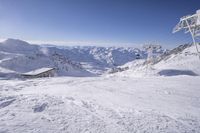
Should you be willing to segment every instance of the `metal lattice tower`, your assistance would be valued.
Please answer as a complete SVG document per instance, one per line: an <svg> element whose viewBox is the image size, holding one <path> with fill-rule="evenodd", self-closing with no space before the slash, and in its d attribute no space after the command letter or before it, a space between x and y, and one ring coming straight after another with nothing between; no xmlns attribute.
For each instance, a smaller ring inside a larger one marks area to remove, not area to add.
<svg viewBox="0 0 200 133"><path fill-rule="evenodd" d="M145 49L146 52L147 50L147 62L149 63L153 63L155 58L157 55L155 55L155 54L157 50L162 48L161 45L147 44L149 45L145 45L144 44L143 49Z"/></svg>
<svg viewBox="0 0 200 133"><path fill-rule="evenodd" d="M200 60L200 53L198 44L197 42L199 38L200 40L200 10L198 10L197 9L196 14L190 15L185 16L181 18L180 19L179 23L177 24L173 30L173 33L177 32L183 29L184 31L185 29L185 33L191 32L190 33L192 37L193 43L193 45L197 46L196 47L197 53L199 57Z"/></svg>

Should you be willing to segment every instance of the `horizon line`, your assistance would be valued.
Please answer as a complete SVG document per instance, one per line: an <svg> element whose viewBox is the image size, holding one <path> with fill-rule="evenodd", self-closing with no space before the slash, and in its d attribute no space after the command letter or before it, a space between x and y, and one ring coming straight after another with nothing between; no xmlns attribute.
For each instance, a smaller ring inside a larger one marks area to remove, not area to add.
<svg viewBox="0 0 200 133"><path fill-rule="evenodd" d="M168 48L172 48L168 45L164 45L158 42L151 42L151 41L143 43L139 43L123 42L119 42L103 41L73 41L67 40L69 41L63 40L56 40L52 41L48 40L31 40L27 39L11 38L0 38L0 42L6 41L8 39L12 39L21 40L27 42L31 44L40 45L46 45L63 46L89 46L106 47L133 47L138 48L148 44L154 44L161 45L163 47Z"/></svg>

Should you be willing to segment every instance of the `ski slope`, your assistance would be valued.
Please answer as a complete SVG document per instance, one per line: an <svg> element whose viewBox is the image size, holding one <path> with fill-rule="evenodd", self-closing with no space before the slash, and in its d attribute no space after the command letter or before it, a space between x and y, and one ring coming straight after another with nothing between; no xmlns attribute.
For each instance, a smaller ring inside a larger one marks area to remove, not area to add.
<svg viewBox="0 0 200 133"><path fill-rule="evenodd" d="M0 132L6 132L10 133L14 132L18 133L25 132L34 132L41 133L45 132L52 133L83 133L87 132L98 133L118 133L147 132L158 133L162 132L177 133L192 133L190 132L198 133L200 130L200 87L200 76L175 76L173 77L148 77L144 78L136 77L132 78L118 77L99 77L77 78L73 77L51 78L36 79L23 81L19 80L0 80Z"/></svg>

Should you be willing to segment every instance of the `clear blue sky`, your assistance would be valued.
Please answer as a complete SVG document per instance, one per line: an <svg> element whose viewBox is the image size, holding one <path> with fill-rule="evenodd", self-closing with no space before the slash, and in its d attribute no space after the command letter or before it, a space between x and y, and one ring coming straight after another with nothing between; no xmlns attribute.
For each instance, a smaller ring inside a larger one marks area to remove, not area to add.
<svg viewBox="0 0 200 133"><path fill-rule="evenodd" d="M164 45L168 45L170 47L186 42L191 42L190 35L186 35L182 32L176 34L172 34L172 30L173 28L182 16L195 13L198 8L200 8L200 0L0 0L0 38L17 38L27 40L55 41L74 42L92 42L95 46L95 42L99 42L103 43L106 42L113 43L113 45L123 45L125 42L131 45L152 42L160 43Z"/></svg>

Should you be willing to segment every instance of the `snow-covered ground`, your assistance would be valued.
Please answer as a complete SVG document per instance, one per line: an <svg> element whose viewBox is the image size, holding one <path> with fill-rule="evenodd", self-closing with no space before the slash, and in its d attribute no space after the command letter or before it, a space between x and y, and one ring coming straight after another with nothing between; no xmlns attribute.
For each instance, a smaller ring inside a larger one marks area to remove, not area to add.
<svg viewBox="0 0 200 133"><path fill-rule="evenodd" d="M163 132L174 133L200 133L200 63L194 47L189 45L181 46L167 53L158 56L157 60L151 64L146 61L146 53L138 49L130 48L114 48L92 47L74 47L61 49L53 47L44 47L32 45L22 41L10 39L0 44L0 133L23 133L21 132L45 133L131 133L135 132L140 133L159 133ZM21 79L15 79L5 80L5 77L15 77L15 73L26 72L37 68L48 67L49 65L58 69L58 76L65 76L65 77L44 78L23 80ZM115 71L111 71L112 74L103 72L108 69L114 67ZM142 59L136 60L136 53L142 54ZM65 75L76 76L78 77L67 77ZM80 77L82 75L87 77Z"/></svg>
<svg viewBox="0 0 200 133"><path fill-rule="evenodd" d="M124 77L113 76L101 77L91 77L85 78L71 77L49 78L37 79L21 81L22 80L0 80L0 132L12 133L33 132L38 132L42 133L46 132L51 133L81 133L90 132L94 133L103 132L111 133L142 132L150 132L154 133L159 132L177 133L194 132L200 132L200 76L182 76L164 77L160 76L146 77L134 77L130 78Z"/></svg>
<svg viewBox="0 0 200 133"><path fill-rule="evenodd" d="M176 48L173 51L168 54L163 56L160 61L153 63L147 63L146 59L135 60L131 62L126 63L126 64L119 67L120 68L129 68L125 71L124 71L112 74L115 76L130 77L135 77L154 76L173 76L182 75L199 76L200 74L200 61L194 45L184 45L187 47L181 50ZM181 47L183 46L178 46Z"/></svg>

